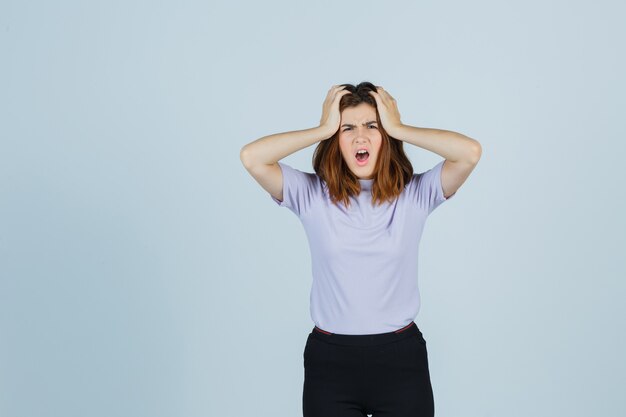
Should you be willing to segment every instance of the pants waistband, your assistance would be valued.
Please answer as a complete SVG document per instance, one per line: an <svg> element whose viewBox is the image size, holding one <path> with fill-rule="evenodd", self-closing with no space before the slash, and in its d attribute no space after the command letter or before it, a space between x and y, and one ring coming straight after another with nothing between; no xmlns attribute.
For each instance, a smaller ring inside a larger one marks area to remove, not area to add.
<svg viewBox="0 0 626 417"><path fill-rule="evenodd" d="M404 327L395 331L384 333L374 334L352 335L334 333L326 331L316 326L315 325L309 337L314 337L325 342L342 345L359 346L372 346L379 345L402 339L417 334L421 335L421 331L413 320L411 323Z"/></svg>

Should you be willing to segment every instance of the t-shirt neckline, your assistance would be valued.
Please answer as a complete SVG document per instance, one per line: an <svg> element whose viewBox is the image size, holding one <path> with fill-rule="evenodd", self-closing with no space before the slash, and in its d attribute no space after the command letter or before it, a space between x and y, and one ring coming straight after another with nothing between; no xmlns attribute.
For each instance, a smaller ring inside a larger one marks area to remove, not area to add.
<svg viewBox="0 0 626 417"><path fill-rule="evenodd" d="M359 182L362 190L371 190L374 180L375 179L358 179Z"/></svg>

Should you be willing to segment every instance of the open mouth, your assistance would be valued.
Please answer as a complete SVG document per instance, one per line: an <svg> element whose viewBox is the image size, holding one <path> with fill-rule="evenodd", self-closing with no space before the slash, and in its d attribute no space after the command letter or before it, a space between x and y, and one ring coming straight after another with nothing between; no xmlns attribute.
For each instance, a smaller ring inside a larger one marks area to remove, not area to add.
<svg viewBox="0 0 626 417"><path fill-rule="evenodd" d="M367 150L363 149L356 152L355 156L358 165L365 165L369 159L369 153Z"/></svg>

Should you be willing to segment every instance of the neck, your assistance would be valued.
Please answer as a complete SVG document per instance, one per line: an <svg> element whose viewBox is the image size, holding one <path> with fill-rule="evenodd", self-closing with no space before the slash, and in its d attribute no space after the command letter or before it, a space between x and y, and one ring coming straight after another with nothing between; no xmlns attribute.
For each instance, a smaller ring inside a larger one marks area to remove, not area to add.
<svg viewBox="0 0 626 417"><path fill-rule="evenodd" d="M371 190L374 181L373 177L372 179L365 179L359 178L358 180L360 184L361 188L361 190Z"/></svg>

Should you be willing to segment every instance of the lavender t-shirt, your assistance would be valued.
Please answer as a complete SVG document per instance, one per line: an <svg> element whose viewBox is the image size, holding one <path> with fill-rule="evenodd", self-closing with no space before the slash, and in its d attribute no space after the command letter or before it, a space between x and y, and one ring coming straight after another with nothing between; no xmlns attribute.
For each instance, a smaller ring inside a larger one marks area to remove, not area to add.
<svg viewBox="0 0 626 417"><path fill-rule="evenodd" d="M288 208L299 217L307 235L312 261L312 286L310 296L310 314L315 325L326 331L342 334L372 334L390 332L402 328L415 319L420 308L420 295L418 285L418 249L426 218L437 207L454 196L444 197L441 182L443 160L427 171L414 175L396 201L373 207L371 200L372 179L367 180L359 179L361 190L359 197L352 197L350 209L340 203L338 207L330 201L325 184L317 174L300 171L279 161L283 176L283 202L269 195L279 206Z"/></svg>

